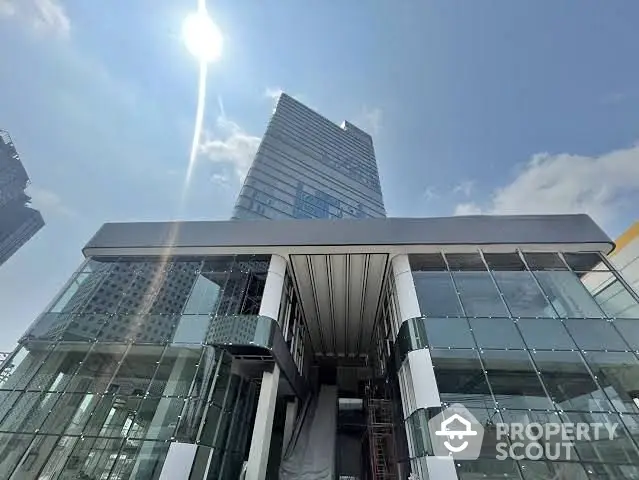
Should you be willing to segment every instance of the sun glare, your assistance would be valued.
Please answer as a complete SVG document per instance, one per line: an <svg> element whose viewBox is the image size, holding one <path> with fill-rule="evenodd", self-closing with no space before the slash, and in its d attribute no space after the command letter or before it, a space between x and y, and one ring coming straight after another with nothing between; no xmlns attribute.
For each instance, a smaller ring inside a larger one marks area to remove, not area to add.
<svg viewBox="0 0 639 480"><path fill-rule="evenodd" d="M183 24L183 35L184 41L189 52L202 62L211 62L216 60L221 56L223 39L221 32L208 15L205 10L199 9L198 11L187 16Z"/></svg>

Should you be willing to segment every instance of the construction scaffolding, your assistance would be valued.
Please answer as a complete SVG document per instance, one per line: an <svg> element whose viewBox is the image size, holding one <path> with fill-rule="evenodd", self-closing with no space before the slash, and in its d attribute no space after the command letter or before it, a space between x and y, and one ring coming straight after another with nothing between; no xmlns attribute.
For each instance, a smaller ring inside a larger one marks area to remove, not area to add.
<svg viewBox="0 0 639 480"><path fill-rule="evenodd" d="M370 465L373 480L396 480L398 476L396 461L396 454L394 433L393 406L385 386L376 385L371 383L366 390L367 437L370 454Z"/></svg>

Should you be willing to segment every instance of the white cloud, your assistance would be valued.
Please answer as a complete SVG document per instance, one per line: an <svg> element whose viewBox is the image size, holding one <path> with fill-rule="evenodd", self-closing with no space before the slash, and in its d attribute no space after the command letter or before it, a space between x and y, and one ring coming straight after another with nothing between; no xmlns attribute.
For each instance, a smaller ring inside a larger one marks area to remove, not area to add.
<svg viewBox="0 0 639 480"><path fill-rule="evenodd" d="M469 197L474 189L475 183L473 180L467 180L463 181L454 187L453 192L454 193L460 193L467 197Z"/></svg>
<svg viewBox="0 0 639 480"><path fill-rule="evenodd" d="M438 198L439 196L435 187L431 186L430 186L426 188L422 194L422 196L427 202Z"/></svg>
<svg viewBox="0 0 639 480"><path fill-rule="evenodd" d="M383 112L379 107L371 108L365 105L357 116L356 114L352 123L373 136L381 132Z"/></svg>
<svg viewBox="0 0 639 480"><path fill-rule="evenodd" d="M41 33L49 33L65 37L69 36L70 28L70 21L62 4L57 0L0 0L0 16L15 19L26 24L35 31Z"/></svg>
<svg viewBox="0 0 639 480"><path fill-rule="evenodd" d="M219 173L214 173L211 177L211 181L212 183L221 187L226 188L230 187L230 180L232 180L228 177L230 176L225 173L221 173L217 172Z"/></svg>
<svg viewBox="0 0 639 480"><path fill-rule="evenodd" d="M49 216L58 215L69 217L73 217L76 216L76 212L65 204L60 196L56 193L47 189L30 185L26 193L30 196L32 200L31 204L33 208L40 210L45 218Z"/></svg>
<svg viewBox="0 0 639 480"><path fill-rule="evenodd" d="M264 92L264 96L271 99L276 103L283 91L281 88L277 87L267 87Z"/></svg>
<svg viewBox="0 0 639 480"><path fill-rule="evenodd" d="M250 167L260 142L260 138L249 134L242 129L238 124L223 117L218 117L215 130L221 135L212 136L209 132L205 133L205 138L200 145L200 152L210 160L215 163L219 163L231 166L237 178L241 181L243 180Z"/></svg>
<svg viewBox="0 0 639 480"><path fill-rule="evenodd" d="M472 203L466 203L458 204L455 209L454 215L459 216L474 215L478 215L482 214L481 208L477 205L471 202Z"/></svg>
<svg viewBox="0 0 639 480"><path fill-rule="evenodd" d="M622 149L591 157L568 154L551 155L546 153L534 155L511 183L494 191L488 204L483 206L476 203L464 203L456 206L455 213L459 215L473 213L506 214L581 213L588 213L600 224L605 225L612 221L619 210L628 205L630 198L639 194L639 144L626 149Z"/></svg>

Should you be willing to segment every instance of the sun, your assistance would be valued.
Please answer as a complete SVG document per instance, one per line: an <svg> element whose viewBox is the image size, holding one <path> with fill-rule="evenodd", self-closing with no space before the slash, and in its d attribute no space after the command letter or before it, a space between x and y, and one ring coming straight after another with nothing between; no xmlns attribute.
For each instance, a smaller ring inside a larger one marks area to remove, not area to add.
<svg viewBox="0 0 639 480"><path fill-rule="evenodd" d="M190 53L196 57L199 61L207 63L217 60L221 56L223 39L221 32L208 15L205 10L199 9L198 11L187 16L183 24L183 38L186 46Z"/></svg>

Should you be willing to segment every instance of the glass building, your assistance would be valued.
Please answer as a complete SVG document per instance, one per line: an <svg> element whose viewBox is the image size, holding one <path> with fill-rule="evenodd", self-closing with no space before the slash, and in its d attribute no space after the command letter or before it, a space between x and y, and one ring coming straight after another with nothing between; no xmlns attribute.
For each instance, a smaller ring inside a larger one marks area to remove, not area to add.
<svg viewBox="0 0 639 480"><path fill-rule="evenodd" d="M12 141L8 133L0 129L0 266L6 261L44 226L44 221L39 211L33 209L28 206L31 199L25 194L25 190L29 183L29 178Z"/></svg>
<svg viewBox="0 0 639 480"><path fill-rule="evenodd" d="M346 121L338 126L283 92L279 99L238 198L233 214L233 219L336 218L359 218L384 217L385 213L372 139L367 133Z"/></svg>
<svg viewBox="0 0 639 480"><path fill-rule="evenodd" d="M201 222L105 224L84 248L85 262L20 339L19 347L4 361L0 375L0 478L5 479L308 479L312 478L469 480L482 479L639 479L639 299L606 258L614 244L586 215L341 220L339 230L327 219L298 222ZM531 424L607 423L616 425L613 437L595 441L576 441L567 459L497 459L494 452L495 423ZM462 403L485 426L484 446L478 459L461 461L434 455L428 420L453 403ZM604 277L626 308L614 308L591 287Z"/></svg>

